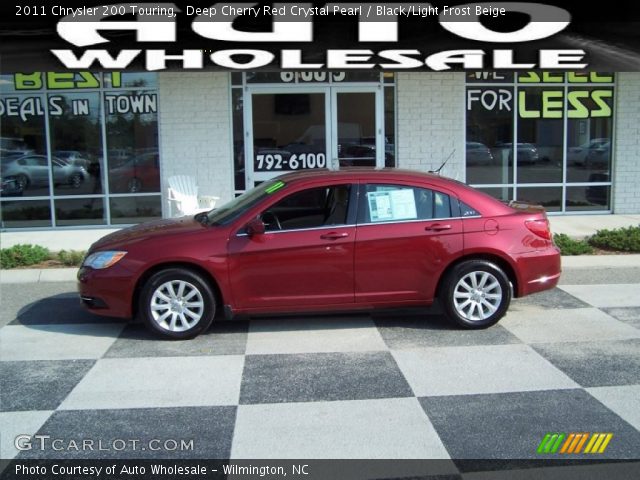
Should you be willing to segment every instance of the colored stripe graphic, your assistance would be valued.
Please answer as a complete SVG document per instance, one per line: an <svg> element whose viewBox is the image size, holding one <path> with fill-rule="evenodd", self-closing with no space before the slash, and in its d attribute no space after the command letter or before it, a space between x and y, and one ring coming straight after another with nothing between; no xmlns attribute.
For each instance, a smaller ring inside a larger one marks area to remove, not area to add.
<svg viewBox="0 0 640 480"><path fill-rule="evenodd" d="M556 452L565 436L565 433L547 433L540 444L537 450L537 453L556 453Z"/></svg>
<svg viewBox="0 0 640 480"><path fill-rule="evenodd" d="M598 434L593 434L593 438L590 440L584 453L603 453L608 445L613 435L612 433L596 433Z"/></svg>
<svg viewBox="0 0 640 480"><path fill-rule="evenodd" d="M602 433L572 432L567 434L558 432L549 432L543 438L537 449L537 453L542 454L553 454L558 453L562 454L599 453L604 453L613 436L613 433ZM585 443L587 447L583 450Z"/></svg>

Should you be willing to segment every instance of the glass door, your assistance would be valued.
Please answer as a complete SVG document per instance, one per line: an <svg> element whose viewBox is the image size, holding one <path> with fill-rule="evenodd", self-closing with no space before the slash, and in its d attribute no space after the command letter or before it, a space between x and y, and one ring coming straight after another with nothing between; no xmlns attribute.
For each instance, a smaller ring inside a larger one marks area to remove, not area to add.
<svg viewBox="0 0 640 480"><path fill-rule="evenodd" d="M270 89L266 91L259 89L250 89L245 115L246 135L246 158L253 159L247 165L247 185L251 186L288 172L320 168L329 168L329 147L330 137L327 126L329 115L329 95L324 87L300 90L292 88Z"/></svg>
<svg viewBox="0 0 640 480"><path fill-rule="evenodd" d="M353 166L385 166L385 151L382 92L380 87L356 87L304 86L304 88L286 87L249 87L245 93L244 123L245 127L245 157L251 161L246 162L246 184L249 188L259 183L288 172L312 169L336 169Z"/></svg>
<svg viewBox="0 0 640 480"><path fill-rule="evenodd" d="M365 166L372 167L385 167L385 147L383 127L383 107L381 91L380 87L332 87L332 168Z"/></svg>

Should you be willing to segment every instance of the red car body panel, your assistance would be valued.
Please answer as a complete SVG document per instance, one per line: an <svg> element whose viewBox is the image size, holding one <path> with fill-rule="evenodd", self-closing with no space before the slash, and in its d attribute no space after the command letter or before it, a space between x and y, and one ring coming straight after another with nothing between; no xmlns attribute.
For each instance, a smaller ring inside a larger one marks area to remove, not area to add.
<svg viewBox="0 0 640 480"><path fill-rule="evenodd" d="M141 282L155 269L177 264L197 269L210 278L220 294L221 302L235 313L266 313L338 310L396 306L430 305L435 298L440 280L451 266L462 259L475 257L489 258L498 263L511 278L516 297L555 287L560 275L560 254L552 241L536 235L526 227L526 221L546 221L545 212L516 210L461 183L433 175L393 169L356 169L337 172L311 171L282 176L286 186L245 211L227 226L205 226L189 217L151 222L113 233L95 243L89 251L122 250L129 252L122 260L110 268L99 270L83 267L77 276L81 297L101 300L99 304L85 303L94 313L127 318L135 314L136 295ZM356 224L266 233L252 237L243 232L246 225L260 213L292 193L313 187L348 184L354 187L368 183L409 185L441 192L472 207L479 216L369 224Z"/></svg>

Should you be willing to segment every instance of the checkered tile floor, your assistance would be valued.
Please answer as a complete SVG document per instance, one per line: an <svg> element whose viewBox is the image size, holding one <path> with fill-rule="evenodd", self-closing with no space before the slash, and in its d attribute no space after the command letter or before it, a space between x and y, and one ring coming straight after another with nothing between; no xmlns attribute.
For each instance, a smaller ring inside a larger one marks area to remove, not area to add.
<svg viewBox="0 0 640 480"><path fill-rule="evenodd" d="M451 329L436 308L425 311L398 311L363 315L265 319L217 323L208 334L187 342L159 341L142 328L83 313L68 284L68 292L36 302L0 331L1 458L18 456L12 442L16 435L40 433L67 440L159 439L194 440L192 451L154 452L147 450L59 452L49 448L20 452L18 458L148 458L160 455L171 458L472 458L540 458L535 451L545 432L613 432L614 436L602 458L639 458L640 442L640 284L566 286L514 302L506 319L491 329L471 332Z"/></svg>

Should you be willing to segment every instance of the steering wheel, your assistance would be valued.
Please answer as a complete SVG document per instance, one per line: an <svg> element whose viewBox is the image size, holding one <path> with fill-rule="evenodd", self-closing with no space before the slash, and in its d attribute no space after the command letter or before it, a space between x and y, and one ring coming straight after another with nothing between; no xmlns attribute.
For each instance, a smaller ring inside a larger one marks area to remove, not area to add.
<svg viewBox="0 0 640 480"><path fill-rule="evenodd" d="M274 226L278 229L276 230L282 230L282 226L277 216L274 212L270 211L268 211L262 214L262 220L265 224L268 230L272 228L268 228Z"/></svg>

